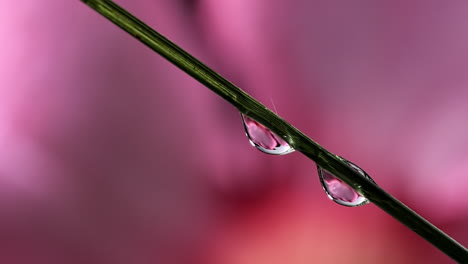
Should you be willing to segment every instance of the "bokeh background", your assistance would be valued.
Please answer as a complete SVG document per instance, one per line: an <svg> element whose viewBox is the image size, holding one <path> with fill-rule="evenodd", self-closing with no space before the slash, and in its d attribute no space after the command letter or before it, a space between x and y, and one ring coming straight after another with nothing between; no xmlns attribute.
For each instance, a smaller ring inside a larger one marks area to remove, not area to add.
<svg viewBox="0 0 468 264"><path fill-rule="evenodd" d="M73 1L53 0L33 1L0 1L0 263L162 263L214 264L339 263L453 263L450 259L372 204L357 208L342 207L328 200L319 183L315 164L298 153L281 156L264 155L249 145L237 110L77 0ZM119 3L235 83L328 149L360 165L384 188L465 245L468 245L468 50L468 2L463 1L187 0L120 0Z"/></svg>

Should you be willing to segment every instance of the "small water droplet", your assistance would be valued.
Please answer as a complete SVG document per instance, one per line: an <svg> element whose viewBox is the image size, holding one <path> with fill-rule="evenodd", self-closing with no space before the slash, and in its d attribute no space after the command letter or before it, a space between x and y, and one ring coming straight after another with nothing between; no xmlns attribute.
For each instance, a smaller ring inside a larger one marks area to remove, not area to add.
<svg viewBox="0 0 468 264"><path fill-rule="evenodd" d="M323 188L330 199L337 203L341 205L352 207L363 205L369 203L368 199L361 195L351 187L336 177L334 175L318 166L317 165L319 177ZM375 183L373 180L366 172L356 165L340 157L346 163L353 169L368 179Z"/></svg>
<svg viewBox="0 0 468 264"><path fill-rule="evenodd" d="M290 153L295 150L286 142L270 130L264 126L253 119L245 115L241 114L246 134L249 139L250 143L254 146L259 150L265 153L275 155L281 155Z"/></svg>

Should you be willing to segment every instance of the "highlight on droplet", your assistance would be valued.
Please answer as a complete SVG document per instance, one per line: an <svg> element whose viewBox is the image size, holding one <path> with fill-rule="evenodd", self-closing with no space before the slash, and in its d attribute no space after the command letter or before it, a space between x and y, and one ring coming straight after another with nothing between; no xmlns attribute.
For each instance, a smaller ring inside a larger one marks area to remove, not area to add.
<svg viewBox="0 0 468 264"><path fill-rule="evenodd" d="M270 130L264 126L253 119L241 113L241 117L244 125L245 131L251 145L255 147L259 150L265 153L275 155L282 155L290 153L295 150L286 142Z"/></svg>
<svg viewBox="0 0 468 264"><path fill-rule="evenodd" d="M319 176L322 186L326 193L329 198L340 205L352 207L364 205L370 201L361 195L350 186L345 183L329 172L317 166ZM346 160L342 158L344 162L348 164L351 168L365 177L375 183L371 177L363 170L359 167L351 162Z"/></svg>

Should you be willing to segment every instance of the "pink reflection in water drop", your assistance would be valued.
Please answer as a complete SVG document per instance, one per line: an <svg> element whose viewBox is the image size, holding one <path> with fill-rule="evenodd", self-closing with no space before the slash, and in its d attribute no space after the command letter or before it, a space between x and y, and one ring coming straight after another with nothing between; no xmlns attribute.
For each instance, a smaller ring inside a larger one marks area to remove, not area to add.
<svg viewBox="0 0 468 264"><path fill-rule="evenodd" d="M370 202L363 196L358 193L351 187L336 177L334 175L318 166L317 166L320 179L323 188L330 199L341 205L353 207L363 205ZM356 165L350 162L345 160L346 163L353 169L359 173L373 182L372 178L369 175Z"/></svg>
<svg viewBox="0 0 468 264"><path fill-rule="evenodd" d="M294 150L290 145L274 133L264 126L251 118L241 114L245 130L251 144L261 151L268 154L277 155L281 155L293 152Z"/></svg>

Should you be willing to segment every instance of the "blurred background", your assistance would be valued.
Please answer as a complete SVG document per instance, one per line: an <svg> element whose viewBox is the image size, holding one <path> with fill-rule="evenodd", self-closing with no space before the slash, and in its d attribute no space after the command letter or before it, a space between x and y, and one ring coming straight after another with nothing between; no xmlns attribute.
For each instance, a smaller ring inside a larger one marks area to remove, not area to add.
<svg viewBox="0 0 468 264"><path fill-rule="evenodd" d="M330 201L321 188L314 163L298 153L281 156L266 155L251 147L245 135L239 114L234 108L79 1L48 0L38 1L0 1L0 263L168 263L206 264L347 263L453 263L446 256L372 204L357 208L346 208ZM431 1L179 0L118 0L120 4L249 93L325 147L361 166L385 189L463 244L468 246L468 88L468 1Z"/></svg>

